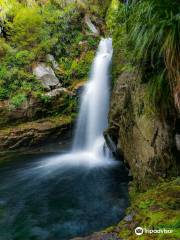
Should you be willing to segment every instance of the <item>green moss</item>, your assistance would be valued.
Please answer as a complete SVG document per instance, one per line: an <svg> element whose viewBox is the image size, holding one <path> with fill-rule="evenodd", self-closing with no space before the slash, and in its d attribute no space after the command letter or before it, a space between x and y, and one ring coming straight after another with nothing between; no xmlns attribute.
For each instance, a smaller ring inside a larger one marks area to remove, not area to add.
<svg viewBox="0 0 180 240"><path fill-rule="evenodd" d="M132 214L133 218L132 222L127 222L123 220L116 226L107 229L106 232L116 232L119 238L131 240L136 240L138 235L135 235L134 230L137 226L148 229L166 229L173 230L173 233L169 234L144 234L137 239L148 240L157 239L170 239L174 240L180 238L180 228L179 213L180 215L179 206L180 206L179 201L180 189L179 178L171 181L160 183L156 186L143 193L138 193L132 185L130 189L131 201L131 206L127 210L127 214Z"/></svg>
<svg viewBox="0 0 180 240"><path fill-rule="evenodd" d="M5 39L0 37L0 58L4 57L7 53L8 52L12 49L11 48L9 44L5 41Z"/></svg>
<svg viewBox="0 0 180 240"><path fill-rule="evenodd" d="M152 199L148 199L139 203L139 208L143 209L147 209L148 208L156 202Z"/></svg>
<svg viewBox="0 0 180 240"><path fill-rule="evenodd" d="M14 132L22 132L29 129L33 128L35 129L39 129L40 131L41 127L43 129L47 127L47 128L52 127L54 128L58 126L62 126L67 124L67 125L72 123L74 119L73 118L72 116L68 115L56 115L58 116L49 117L34 121L30 122L23 123L13 126L7 127L3 127L5 128L0 129L0 134L4 135L13 133Z"/></svg>
<svg viewBox="0 0 180 240"><path fill-rule="evenodd" d="M23 1L13 0L1 0L0 7L4 10L0 12L0 21L6 36L0 38L0 58L1 62L0 69L0 100L8 100L9 105L5 104L5 109L1 110L0 117L1 115L0 126L15 125L30 120L63 114L75 117L77 109L77 101L76 96L67 96L68 94L62 94L55 98L50 98L45 95L45 91L41 83L32 73L32 69L39 62L45 62L51 66L46 57L47 54L52 54L55 58L59 66L54 70L56 75L63 86L69 89L73 89L74 83L79 82L86 81L95 52L100 38L86 34L84 20L84 15L91 12L93 6L87 4L86 9L82 10L78 3L63 3L60 1L47 1L43 2L35 1L30 5ZM37 102L36 111L29 115L16 120L11 120L9 116L16 108L21 108L27 99L28 104L30 101ZM108 5L109 1L105 1L103 5L103 11L97 0L94 5L98 7L98 12L94 19L101 19L101 14Z"/></svg>

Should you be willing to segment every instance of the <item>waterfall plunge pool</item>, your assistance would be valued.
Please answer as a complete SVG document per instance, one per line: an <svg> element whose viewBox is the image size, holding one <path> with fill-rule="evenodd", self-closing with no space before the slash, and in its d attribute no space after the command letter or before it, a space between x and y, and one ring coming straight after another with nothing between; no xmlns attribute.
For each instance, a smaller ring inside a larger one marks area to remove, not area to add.
<svg viewBox="0 0 180 240"><path fill-rule="evenodd" d="M48 159L58 159L59 153L55 154L38 154L20 155L12 158L0 168L0 240L68 240L77 236L84 236L100 230L116 223L124 216L124 211L128 204L128 181L127 174L123 166L119 164L92 166L80 163L75 165L67 164L61 164L54 169L52 173L44 162ZM43 171L39 171L39 166L44 166ZM63 163L63 154L59 161Z"/></svg>
<svg viewBox="0 0 180 240"><path fill-rule="evenodd" d="M112 46L112 39L107 38L100 41L98 49L91 68L90 78L82 94L81 103L72 149L65 154L62 146L62 153L51 155L32 154L13 157L12 165L10 162L0 169L0 240L69 240L74 237L87 235L107 227L116 223L123 217L124 211L128 204L128 198L127 194L128 183L127 174L124 167L110 157L110 152L106 146L103 136L103 132L108 124L109 88L109 68L111 61L113 51Z"/></svg>

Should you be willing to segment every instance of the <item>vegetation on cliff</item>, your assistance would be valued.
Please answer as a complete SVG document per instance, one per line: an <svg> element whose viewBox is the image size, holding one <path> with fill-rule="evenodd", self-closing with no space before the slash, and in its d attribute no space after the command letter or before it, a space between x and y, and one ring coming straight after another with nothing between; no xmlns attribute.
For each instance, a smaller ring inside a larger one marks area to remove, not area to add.
<svg viewBox="0 0 180 240"><path fill-rule="evenodd" d="M107 12L106 20L108 31L113 35L114 49L113 66L112 66L114 89L112 93L109 120L109 128L107 132L114 142L125 161L130 168L135 181L141 190L146 188L151 185L155 184L163 178L167 178L178 174L178 164L177 162L179 157L178 142L179 137L178 116L177 98L178 94L175 89L178 89L178 81L180 57L179 46L179 28L180 24L179 5L177 1L151 1L147 0L122 2L116 0L112 0L111 4ZM169 49L172 49L168 56Z"/></svg>
<svg viewBox="0 0 180 240"><path fill-rule="evenodd" d="M174 180L173 176L178 176L178 161L179 155L178 142L180 138L179 120L180 102L180 5L178 0L133 0L129 1L109 0L74 1L42 0L36 1L0 0L0 121L0 137L1 141L0 150L31 146L44 142L54 134L58 137L57 130L59 134L70 128L75 115L78 96L76 90L85 82L100 36L89 31L86 21L89 18L98 25L99 33L112 36L114 48L112 75L114 90L112 95L109 121L110 125L108 132L132 173L133 182L130 188L131 204L127 211L127 216L117 226L109 228L101 234L106 237L118 239L136 239L134 228L138 226L150 228L165 228L175 230L169 239L176 239L180 237L177 230L180 226L178 216L179 179ZM48 92L32 70L42 63L52 68L61 86L59 95L54 95L53 88ZM141 239L167 239L167 235L156 235L142 236ZM47 56L52 55L57 64L56 68ZM99 239L99 235L88 239ZM0 216L4 213L0 207Z"/></svg>
<svg viewBox="0 0 180 240"><path fill-rule="evenodd" d="M84 23L84 14L78 5L73 3L65 4L64 1L48 1L44 2L38 1L5 1L1 0L0 4L1 8L0 17L1 32L0 39L0 58L1 62L0 71L0 100L11 99L11 103L17 107L21 105L30 95L43 98L44 89L41 84L33 74L32 68L39 62L45 62L50 65L52 64L46 58L46 54L52 54L58 63L58 67L55 71L56 75L61 83L65 87L70 87L76 81L85 80L93 57L98 38L92 37Z"/></svg>
<svg viewBox="0 0 180 240"><path fill-rule="evenodd" d="M175 105L178 109L179 103L179 91L180 47L179 43L180 39L180 7L178 1L151 1L147 0L135 1L131 1L127 4L121 3L119 1L113 0L109 9L107 17L107 23L109 30L113 35L114 43L118 56L115 54L115 64L117 58L121 59L122 64L120 69L115 71L116 75L125 68L130 70L134 67L141 70L142 77L142 81L147 83L149 87L148 90L149 101L159 112L159 108L163 108L163 113L170 107L172 107L173 98Z"/></svg>
<svg viewBox="0 0 180 240"><path fill-rule="evenodd" d="M87 78L90 66L99 40L99 36L92 33L86 22L86 15L91 20L89 16L92 12L94 17L92 21L99 19L99 32L102 25L101 19L105 13L106 6L100 9L97 1L93 8L78 1L39 1L0 0L0 59L1 63L0 68L0 128L6 128L10 125L18 130L18 124L27 123L30 132L32 128L28 123L40 119L52 116L52 123L54 116L60 116L59 120L61 123L61 117L68 116L73 121L76 114L79 90ZM44 82L49 84L54 79L58 84L50 86L44 86ZM45 71L43 77L38 77L37 72Z"/></svg>
<svg viewBox="0 0 180 240"><path fill-rule="evenodd" d="M177 176L179 169L178 163L179 155L179 147L178 143L179 131L179 98L179 82L180 46L179 42L180 36L180 10L178 1L152 1L146 0L122 2L116 0L112 0L106 16L106 20L108 31L113 35L114 50L113 65L112 70L114 87L111 99L109 122L109 128L107 131L113 141L129 167L133 177L133 185L135 186L130 188L130 196L133 192L137 192L131 199L131 206L127 211L127 216L118 226L108 229L106 233L102 233L89 239L101 239L100 236L109 237L120 239L138 239L133 230L138 226L149 229L156 229L169 228L174 230L173 234L168 235L158 234L150 235L146 234L139 237L141 239L177 239L179 236L179 227L178 214L179 206L177 203L179 192L179 180L172 181L172 176Z"/></svg>

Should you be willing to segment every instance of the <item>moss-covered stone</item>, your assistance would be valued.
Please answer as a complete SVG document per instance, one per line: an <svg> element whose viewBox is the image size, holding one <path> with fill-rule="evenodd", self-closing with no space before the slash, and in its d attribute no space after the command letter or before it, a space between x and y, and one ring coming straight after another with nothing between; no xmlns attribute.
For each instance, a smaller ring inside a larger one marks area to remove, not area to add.
<svg viewBox="0 0 180 240"><path fill-rule="evenodd" d="M165 228L166 229L173 230L173 233L169 234L145 234L139 239L178 239L180 236L180 227L179 216L180 212L179 210L180 204L179 200L180 194L180 182L178 177L177 179L169 182L164 182L159 184L155 187L148 190L147 192L138 194L132 198L131 207L127 209L127 214L133 214L133 220L127 223L125 220L121 221L118 225L119 230L118 235L120 238L133 240L138 238L137 237L134 232L135 227L139 226L143 228L150 229L161 229Z"/></svg>
<svg viewBox="0 0 180 240"><path fill-rule="evenodd" d="M55 117L51 117L34 121L32 122L28 122L13 126L1 129L0 132L0 151L10 151L20 149L25 149L29 148L33 146L37 146L43 143L48 143L46 142L54 141L58 139L63 138L65 134L72 129L73 122L74 118L72 116L68 115L59 115Z"/></svg>

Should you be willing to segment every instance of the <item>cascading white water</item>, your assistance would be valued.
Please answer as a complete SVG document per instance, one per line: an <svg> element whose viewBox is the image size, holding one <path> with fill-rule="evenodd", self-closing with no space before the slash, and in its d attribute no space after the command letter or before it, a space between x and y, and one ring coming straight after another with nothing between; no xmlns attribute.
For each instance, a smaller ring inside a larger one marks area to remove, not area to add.
<svg viewBox="0 0 180 240"><path fill-rule="evenodd" d="M108 148L104 147L105 143L103 136L103 131L107 126L107 116L109 101L108 70L112 55L112 44L111 39L103 39L100 43L97 54L93 63L91 77L84 90L80 112L78 120L73 149L68 154L47 155L29 153L16 156L7 156L7 159L17 161L17 166L8 163L5 168L0 169L0 210L3 209L3 213L0 222L0 240L15 239L23 239L28 228L27 240L34 239L57 239L61 240L76 239L77 235L82 236L88 235L95 231L99 230L110 224L115 224L118 220L124 216L124 210L128 204L127 190L128 186L128 180L124 173L124 169L119 167L112 169L119 163L108 156ZM108 233L106 240L112 239ZM21 157L23 161L18 161Z"/></svg>
<svg viewBox="0 0 180 240"><path fill-rule="evenodd" d="M73 146L71 152L67 154L62 155L43 161L41 167L48 167L48 173L58 168L56 167L75 166L84 165L90 167L113 165L117 163L110 158L110 153L108 149L105 145L105 141L103 137L103 130L107 127L107 123L109 100L109 69L112 57L113 50L112 47L112 39L108 38L109 39L101 39L95 58L93 62L89 81L87 83L82 94L80 110L76 128Z"/></svg>
<svg viewBox="0 0 180 240"><path fill-rule="evenodd" d="M74 151L81 150L85 150L92 151L95 146L98 148L98 146L102 145L102 138L104 129L107 127L107 120L109 100L109 68L112 56L112 41L109 37L108 39L101 39L96 56L93 63L89 82L86 85L82 96L81 103L80 111L78 119L73 148Z"/></svg>

